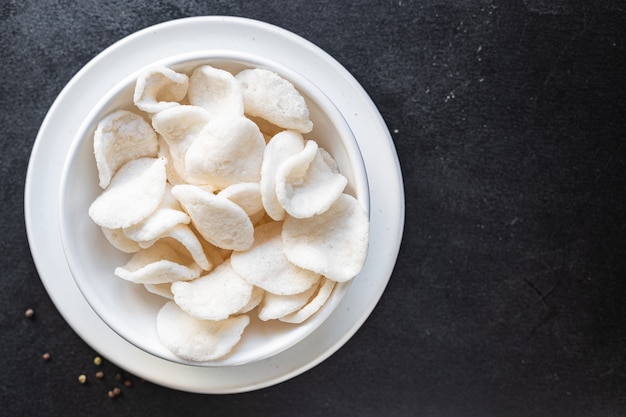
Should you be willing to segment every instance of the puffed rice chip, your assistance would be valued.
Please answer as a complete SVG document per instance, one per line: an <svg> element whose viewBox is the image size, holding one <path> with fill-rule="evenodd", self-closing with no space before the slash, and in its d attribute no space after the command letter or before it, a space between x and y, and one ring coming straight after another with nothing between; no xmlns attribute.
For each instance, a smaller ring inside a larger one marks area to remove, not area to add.
<svg viewBox="0 0 626 417"><path fill-rule="evenodd" d="M254 234L255 242L249 250L232 252L231 260L233 269L249 282L269 292L280 295L290 295L304 292L316 283L319 279L319 274L300 268L288 261L284 254L283 241L281 237L282 223L272 222L256 227Z"/></svg>
<svg viewBox="0 0 626 417"><path fill-rule="evenodd" d="M188 178L197 184L209 184L221 189L233 184L243 182L259 182L261 167L265 145L265 141L258 127L250 120L242 116L235 119L219 120L208 124L189 147L184 162Z"/></svg>
<svg viewBox="0 0 626 417"><path fill-rule="evenodd" d="M160 296L169 300L173 300L174 297L171 291L171 283L163 283L159 284L143 284L146 290L151 293Z"/></svg>
<svg viewBox="0 0 626 417"><path fill-rule="evenodd" d="M249 216L253 216L263 210L263 206L260 189L260 184L256 182L241 182L229 186L218 193L217 195L223 198L226 198L232 201L244 209L244 210Z"/></svg>
<svg viewBox="0 0 626 417"><path fill-rule="evenodd" d="M177 356L190 361L201 362L216 360L227 355L240 340L243 332L250 322L249 315L239 315L220 321L200 320L186 313L174 302L170 301L161 308L157 316L157 333L164 346Z"/></svg>
<svg viewBox="0 0 626 417"><path fill-rule="evenodd" d="M174 300L182 310L196 318L206 320L222 320L242 310L250 301L254 287L240 276L231 266L230 259L224 262L209 273L192 281L184 282L180 281L172 283L171 290L174 295Z"/></svg>
<svg viewBox="0 0 626 417"><path fill-rule="evenodd" d="M246 250L251 246L254 240L254 229L249 217L243 209L235 203L227 199L209 193L196 186L188 185L177 185L172 188L172 193L179 201L192 220L194 226L201 236L211 244L223 249L236 250Z"/></svg>
<svg viewBox="0 0 626 417"><path fill-rule="evenodd" d="M184 224L178 224L165 232L160 238L170 238L179 242L187 250L189 254L199 267L206 271L213 269L214 265L205 254L203 246L201 242L188 225Z"/></svg>
<svg viewBox="0 0 626 417"><path fill-rule="evenodd" d="M117 249L123 252L128 253L133 253L138 251L142 249L138 242L131 239L126 236L121 228L115 229L110 229L105 227L101 227L102 231L104 235L111 245Z"/></svg>
<svg viewBox="0 0 626 417"><path fill-rule="evenodd" d="M179 202L171 195L171 186L166 183L166 189L163 197L157 209L142 221L133 225L123 228L124 235L136 242L145 242L154 241L165 234L168 230L179 224L189 224L190 220L189 216L183 212ZM144 247L150 246L148 245L141 245Z"/></svg>
<svg viewBox="0 0 626 417"><path fill-rule="evenodd" d="M167 67L157 67L148 69L141 73L136 82L133 100L135 104L139 109L149 113L156 113L166 109L180 105L178 102L182 100L187 93L189 82L189 77L185 74L179 73Z"/></svg>
<svg viewBox="0 0 626 417"><path fill-rule="evenodd" d="M185 156L197 137L210 120L210 116L207 110L200 107L187 105L183 105L164 110L154 115L152 119L152 124L156 132L160 134L167 144L172 163L179 177L186 182L190 182L185 163Z"/></svg>
<svg viewBox="0 0 626 417"><path fill-rule="evenodd" d="M186 181L178 171L174 164L174 160L170 152L168 143L165 140L162 135L158 134L158 140L159 148L157 156L161 158L165 158L167 162L166 165L166 175L168 183L172 185L184 184Z"/></svg>
<svg viewBox="0 0 626 417"><path fill-rule="evenodd" d="M338 170L336 163L328 153L317 145L316 141L308 140L305 144L304 149L297 154L290 157L279 166L276 173L276 195L280 204L290 216L298 218L308 218L325 212L341 195L347 184L347 179Z"/></svg>
<svg viewBox="0 0 626 417"><path fill-rule="evenodd" d="M122 166L112 179L109 185L96 199L89 207L89 215L97 225L111 229L124 228L140 222L151 214L159 205L165 192L166 185L165 160L160 158L140 158L128 162Z"/></svg>
<svg viewBox="0 0 626 417"><path fill-rule="evenodd" d="M257 68L240 71L236 76L242 86L245 113L249 115L263 118L271 123L286 129L292 129L304 133L312 132L313 124L309 118L309 109L303 96L297 90L292 83L270 70Z"/></svg>
<svg viewBox="0 0 626 417"><path fill-rule="evenodd" d="M236 313L239 314L248 313L258 306L263 300L266 293L264 290L258 287L254 286L251 297L248 303L240 310Z"/></svg>
<svg viewBox="0 0 626 417"><path fill-rule="evenodd" d="M317 312L326 302L330 296L336 284L336 282L324 278L316 293L308 303L299 310L278 319L283 322L297 324L303 322Z"/></svg>
<svg viewBox="0 0 626 417"><path fill-rule="evenodd" d="M262 202L266 212L273 220L280 221L284 219L285 213L284 209L278 200L276 193L276 173L280 165L290 157L301 152L304 148L304 140L301 134L295 131L287 130L277 134L270 139L265 149L261 170L260 193L261 191Z"/></svg>
<svg viewBox="0 0 626 417"><path fill-rule="evenodd" d="M150 124L137 114L126 110L118 110L104 117L98 124L94 133L93 145L95 158L98 171L100 187L104 189L108 186L113 176L121 166L134 159L145 157L156 157L158 149L157 136Z"/></svg>
<svg viewBox="0 0 626 417"><path fill-rule="evenodd" d="M262 302L259 306L258 317L263 321L279 319L300 309L305 305L318 289L318 285L313 285L311 288L301 293L290 295L277 295L266 291Z"/></svg>
<svg viewBox="0 0 626 417"><path fill-rule="evenodd" d="M163 240L156 243L152 246L146 249L136 252L124 266L115 268L114 275L131 282L143 284L157 284L169 282L191 280L200 276L201 270L192 259L184 255L178 250L174 249L172 244Z"/></svg>
<svg viewBox="0 0 626 417"><path fill-rule="evenodd" d="M343 282L351 279L359 273L363 266L367 255L369 230L369 223L367 215L357 200L348 194L344 194L324 213L310 218L300 219L289 217L285 219L282 232L285 254L288 260L302 268L316 272L334 281Z"/></svg>
<svg viewBox="0 0 626 417"><path fill-rule="evenodd" d="M188 94L189 102L193 105L202 107L209 111L213 119L228 119L240 117L244 115L243 97L240 84L230 72L207 65L203 65L195 69L189 79L189 89Z"/></svg>

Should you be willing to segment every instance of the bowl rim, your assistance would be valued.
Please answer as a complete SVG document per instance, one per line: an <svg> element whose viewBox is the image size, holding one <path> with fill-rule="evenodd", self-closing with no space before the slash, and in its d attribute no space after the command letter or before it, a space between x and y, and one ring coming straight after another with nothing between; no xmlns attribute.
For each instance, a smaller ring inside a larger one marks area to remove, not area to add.
<svg viewBox="0 0 626 417"><path fill-rule="evenodd" d="M228 361L230 354L213 361L201 362L188 361L174 355L164 356L154 351L151 346L120 331L94 303L92 295L84 281L80 279L68 246L68 229L65 212L69 199L67 192L68 178L76 156L85 142L91 138L98 121L96 116L100 113L121 93L135 83L139 74L150 68L162 66L176 68L197 61L197 66L214 62L231 61L251 68L258 67L269 69L292 82L301 93L310 100L315 102L332 121L334 126L339 132L341 138L351 138L347 141L341 140L357 181L353 184L355 196L370 218L370 198L367 172L359 145L344 116L327 94L307 78L286 65L275 60L253 53L229 49L202 49L169 56L144 66L121 79L100 98L88 113L73 137L65 157L61 173L59 207L59 228L63 252L74 282L90 307L107 326L126 341L149 354L173 362L185 365L208 367L236 366L254 362L272 357L300 342L314 331L330 316L341 300L356 277L349 281L336 284L330 298L320 311L309 319L317 318L312 326L308 326L306 332L267 355L243 361L234 362Z"/></svg>

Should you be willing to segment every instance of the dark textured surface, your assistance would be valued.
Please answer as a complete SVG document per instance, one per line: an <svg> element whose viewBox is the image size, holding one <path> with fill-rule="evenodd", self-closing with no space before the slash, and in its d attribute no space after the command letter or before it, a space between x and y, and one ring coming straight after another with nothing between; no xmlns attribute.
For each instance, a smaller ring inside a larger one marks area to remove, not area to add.
<svg viewBox="0 0 626 417"><path fill-rule="evenodd" d="M0 304L0 415L79 415L390 416L626 416L626 154L626 6L620 1L394 1L333 2L312 0L287 2L210 1L1 1L0 8L0 137L2 210ZM105 396L118 369L105 362L106 380L80 386L76 375L94 372L93 352L62 319L41 285L30 254L23 219L23 190L28 157L39 126L56 95L78 70L105 47L140 28L175 18L211 14L238 15L262 20L287 28L322 47L352 72L376 103L393 134L404 176L406 195L406 230L398 262L385 294L367 322L343 348L317 367L287 382L251 393L222 396L187 394L138 380L114 401ZM24 319L25 308L36 309L35 320ZM40 360L46 350L53 356L50 362Z"/></svg>

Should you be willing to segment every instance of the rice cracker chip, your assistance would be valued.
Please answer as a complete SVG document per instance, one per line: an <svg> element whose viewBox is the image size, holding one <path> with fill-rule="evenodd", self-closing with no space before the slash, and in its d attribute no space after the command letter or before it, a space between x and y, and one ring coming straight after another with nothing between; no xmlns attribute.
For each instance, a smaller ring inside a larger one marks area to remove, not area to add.
<svg viewBox="0 0 626 417"><path fill-rule="evenodd" d="M189 179L198 184L209 184L221 189L233 184L243 182L259 182L261 167L265 145L265 141L258 127L250 120L242 116L234 119L216 121L208 124L190 146L185 156L184 164Z"/></svg>
<svg viewBox="0 0 626 417"><path fill-rule="evenodd" d="M304 140L301 134L295 131L287 130L277 134L270 139L265 149L261 170L260 193L261 191L262 202L266 212L273 220L280 221L284 219L285 214L285 210L278 200L276 193L276 173L279 166L290 157L301 152L304 148Z"/></svg>
<svg viewBox="0 0 626 417"><path fill-rule="evenodd" d="M306 218L323 213L339 198L347 184L347 179L338 170L336 163L326 151L318 147L315 141L307 140L303 150L284 161L278 168L276 172L276 196L280 204L291 217Z"/></svg>
<svg viewBox="0 0 626 417"><path fill-rule="evenodd" d="M253 216L263 210L263 206L260 189L260 184L256 182L243 182L234 184L224 189L218 193L218 196L229 199L244 209L244 210L249 216Z"/></svg>
<svg viewBox="0 0 626 417"><path fill-rule="evenodd" d="M206 320L222 320L242 310L250 301L254 287L240 276L231 266L231 261L227 260L207 275L188 282L174 282L171 287L175 302L179 305L182 310L194 317Z"/></svg>
<svg viewBox="0 0 626 417"><path fill-rule="evenodd" d="M251 297L249 301L242 309L238 311L238 314L248 313L258 306L263 300L266 293L264 290L259 287L254 286Z"/></svg>
<svg viewBox="0 0 626 417"><path fill-rule="evenodd" d="M178 176L186 182L190 182L185 163L185 155L200 133L210 120L210 116L207 110L200 107L188 105L183 105L164 110L154 115L152 119L152 124L155 131L161 135L168 146L169 153L174 167Z"/></svg>
<svg viewBox="0 0 626 417"><path fill-rule="evenodd" d="M189 82L189 77L185 74L179 73L167 67L157 67L146 70L139 75L135 87L133 101L138 108L148 113L156 113L166 109L180 105L178 102L182 100L187 93Z"/></svg>
<svg viewBox="0 0 626 417"><path fill-rule="evenodd" d="M243 332L250 322L250 318L246 315L241 315L219 321L201 320L187 314L175 303L170 301L163 306L157 315L156 325L159 338L166 348L176 355L184 359L197 362L204 362L218 359L227 355L240 340Z"/></svg>
<svg viewBox="0 0 626 417"><path fill-rule="evenodd" d="M163 197L157 209L146 218L138 223L124 228L123 231L124 235L136 242L142 242L153 241L159 238L170 229L179 224L189 224L190 220L189 216L183 212L179 202L171 195L171 186L166 183L166 189Z"/></svg>
<svg viewBox="0 0 626 417"><path fill-rule="evenodd" d="M172 193L179 201L190 217L194 226L201 236L211 244L223 249L246 250L251 246L254 240L254 229L249 217L241 207L228 199L217 196L192 185L177 185L172 188Z"/></svg>
<svg viewBox="0 0 626 417"><path fill-rule="evenodd" d="M290 261L302 268L316 272L334 281L341 282L348 281L358 274L364 265L367 254L369 230L369 223L367 215L357 200L348 194L342 194L340 198L324 213L310 218L300 219L289 217L284 221L282 236L286 258Z"/></svg>
<svg viewBox="0 0 626 417"><path fill-rule="evenodd" d="M140 158L128 162L116 173L108 187L96 199L89 207L89 215L97 225L111 229L124 228L140 222L151 214L159 205L164 195L166 186L165 160L160 158Z"/></svg>
<svg viewBox="0 0 626 417"><path fill-rule="evenodd" d="M309 110L304 98L297 90L292 83L272 71L259 68L242 70L236 77L242 87L245 113L249 115L262 118L273 124L286 129L290 129L305 133L311 132L313 124L309 117Z"/></svg>
<svg viewBox="0 0 626 417"><path fill-rule="evenodd" d="M156 295L160 296L169 300L173 300L174 297L171 291L171 283L162 283L160 284L144 284L144 288L149 292Z"/></svg>
<svg viewBox="0 0 626 417"><path fill-rule="evenodd" d="M191 258L182 254L171 245L164 241L159 241L149 248L136 252L124 266L118 267L114 270L114 275L131 282L141 284L157 284L169 282L191 280L200 276L201 270Z"/></svg>
<svg viewBox="0 0 626 417"><path fill-rule="evenodd" d="M105 227L101 227L102 231L104 235L111 245L117 249L125 253L133 253L138 251L142 249L138 242L131 239L126 236L121 228L117 229L110 229Z"/></svg>
<svg viewBox="0 0 626 417"><path fill-rule="evenodd" d="M165 158L167 160L166 167L166 172L167 180L169 184L174 185L183 184L187 182L178 171L174 164L174 160L170 152L168 143L165 140L162 135L158 134L158 142L159 148L157 156L161 158Z"/></svg>
<svg viewBox="0 0 626 417"><path fill-rule="evenodd" d="M156 134L148 122L137 114L126 110L118 110L104 117L98 124L94 133L93 145L96 164L98 171L100 187L104 189L108 186L113 176L121 166L134 159L145 157L157 157L158 143Z"/></svg>
<svg viewBox="0 0 626 417"><path fill-rule="evenodd" d="M213 119L221 118L228 119L240 117L244 115L243 97L240 84L231 73L208 65L203 65L195 69L190 77L188 94L189 102L193 105L202 107L209 111Z"/></svg>
<svg viewBox="0 0 626 417"><path fill-rule="evenodd" d="M207 257L201 242L188 225L184 224L178 224L165 232L160 238L170 238L179 242L186 250L199 267L206 271L211 270L214 266Z"/></svg>
<svg viewBox="0 0 626 417"><path fill-rule="evenodd" d="M266 292L262 302L259 307L258 316L262 321L264 321L275 319L279 319L300 309L306 304L315 293L318 288L317 283L307 290L301 293L290 295L277 295L272 293Z"/></svg>
<svg viewBox="0 0 626 417"><path fill-rule="evenodd" d="M299 310L278 319L283 322L297 324L303 322L317 312L326 302L330 296L336 284L337 283L328 279L323 279L323 281L317 290L317 291L311 300Z"/></svg>
<svg viewBox="0 0 626 417"><path fill-rule="evenodd" d="M300 268L288 261L284 254L283 241L281 237L282 223L272 222L257 227L254 233L255 237L254 243L248 251L235 251L231 256L232 267L247 281L269 292L280 295L290 295L300 293L307 290L319 280L319 274Z"/></svg>

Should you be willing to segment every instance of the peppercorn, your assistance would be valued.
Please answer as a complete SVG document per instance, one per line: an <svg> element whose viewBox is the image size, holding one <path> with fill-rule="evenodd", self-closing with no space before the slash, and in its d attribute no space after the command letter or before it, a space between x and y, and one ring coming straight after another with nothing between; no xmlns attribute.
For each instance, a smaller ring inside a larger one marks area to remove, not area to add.
<svg viewBox="0 0 626 417"><path fill-rule="evenodd" d="M100 371L98 371L99 372L96 372L95 376L97 377L95 378L102 379L104 376L104 372Z"/></svg>
<svg viewBox="0 0 626 417"><path fill-rule="evenodd" d="M33 317L35 313L33 309L32 308L28 308L25 312L25 317L27 318L31 318Z"/></svg>
<svg viewBox="0 0 626 417"><path fill-rule="evenodd" d="M43 354L42 357L44 361L49 361L51 359L51 355L47 352Z"/></svg>
<svg viewBox="0 0 626 417"><path fill-rule="evenodd" d="M85 384L87 382L87 378L86 375L82 374L80 376L79 374L78 380L80 384Z"/></svg>
<svg viewBox="0 0 626 417"><path fill-rule="evenodd" d="M102 358L98 356L96 356L95 358L94 356L93 362L96 366L100 366L102 363Z"/></svg>

